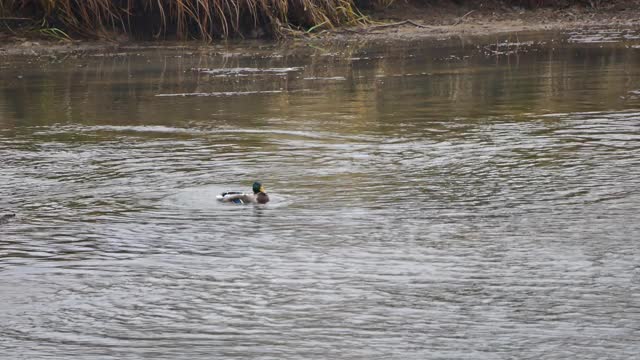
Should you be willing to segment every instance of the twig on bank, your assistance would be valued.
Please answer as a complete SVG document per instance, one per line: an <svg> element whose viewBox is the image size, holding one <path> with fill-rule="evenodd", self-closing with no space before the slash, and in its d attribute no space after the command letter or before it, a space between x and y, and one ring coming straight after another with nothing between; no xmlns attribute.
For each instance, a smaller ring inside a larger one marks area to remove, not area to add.
<svg viewBox="0 0 640 360"><path fill-rule="evenodd" d="M366 30L375 30L375 29L391 27L400 26L407 24L408 24L421 28L428 28L428 26L425 26L417 23L411 20L405 20L399 22L387 24L372 26L367 28Z"/></svg>
<svg viewBox="0 0 640 360"><path fill-rule="evenodd" d="M476 11L477 10L471 10L458 19L453 25L454 26L458 25L468 16Z"/></svg>
<svg viewBox="0 0 640 360"><path fill-rule="evenodd" d="M416 27L423 28L429 28L429 26L425 26L417 23L411 20L406 20L402 21L393 23L370 26L362 28L355 30L346 28L342 28L337 30L339 32L347 32L357 34L363 34L385 28L401 26L407 24L412 25Z"/></svg>
<svg viewBox="0 0 640 360"><path fill-rule="evenodd" d="M414 22L410 20L406 20L406 22L414 26L421 28L430 28L427 26L425 26Z"/></svg>

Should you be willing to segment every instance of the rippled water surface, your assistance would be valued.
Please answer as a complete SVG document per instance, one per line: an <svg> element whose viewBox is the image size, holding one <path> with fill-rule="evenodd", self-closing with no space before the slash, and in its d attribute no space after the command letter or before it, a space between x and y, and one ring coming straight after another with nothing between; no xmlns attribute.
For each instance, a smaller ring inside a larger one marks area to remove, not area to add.
<svg viewBox="0 0 640 360"><path fill-rule="evenodd" d="M487 40L323 47L258 45L168 48L136 47L123 52L40 57L0 57L0 214L17 214L0 224L0 359L62 358L103 359L142 358L199 359L226 358L287 359L526 359L631 359L640 352L640 40L630 30L599 34L613 41L590 41L598 34L578 33ZM216 203L215 196L225 190L248 190L255 179L262 180L273 200L264 207Z"/></svg>

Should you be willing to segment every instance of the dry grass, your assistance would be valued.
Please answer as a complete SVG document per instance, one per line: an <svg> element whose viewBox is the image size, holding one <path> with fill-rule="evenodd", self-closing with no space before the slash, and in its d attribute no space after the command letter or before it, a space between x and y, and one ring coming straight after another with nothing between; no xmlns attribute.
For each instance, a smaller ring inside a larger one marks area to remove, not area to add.
<svg viewBox="0 0 640 360"><path fill-rule="evenodd" d="M364 18L352 0L0 0L0 13L25 16L41 21L43 27L60 27L77 34L96 36L120 33L149 36L160 38L166 37L211 39L218 37L263 33L276 37L280 36L288 29L295 28L306 31L310 29L318 30L342 24L360 21Z"/></svg>
<svg viewBox="0 0 640 360"><path fill-rule="evenodd" d="M109 37L122 33L136 37L169 38L173 37L182 39L195 38L207 40L232 36L266 36L279 37L286 33L298 33L318 31L346 24L366 23L368 18L361 13L359 6L374 7L402 6L405 1L426 1L422 0L218 0L0 0L0 16L25 16L37 21L41 29L54 29L76 35ZM581 3L596 6L611 0L503 0L508 3L537 7L557 3ZM434 6L445 0L434 1Z"/></svg>

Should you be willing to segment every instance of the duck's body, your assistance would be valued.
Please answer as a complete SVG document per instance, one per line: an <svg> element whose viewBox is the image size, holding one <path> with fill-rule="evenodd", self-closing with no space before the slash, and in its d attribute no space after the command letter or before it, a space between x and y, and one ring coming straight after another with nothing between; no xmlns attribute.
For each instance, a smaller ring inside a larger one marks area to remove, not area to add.
<svg viewBox="0 0 640 360"><path fill-rule="evenodd" d="M253 194L243 193L244 192L233 191L225 192L217 196L217 200L224 202L232 202L238 204L266 204L270 200L268 195L265 191L261 183L255 182L253 185Z"/></svg>

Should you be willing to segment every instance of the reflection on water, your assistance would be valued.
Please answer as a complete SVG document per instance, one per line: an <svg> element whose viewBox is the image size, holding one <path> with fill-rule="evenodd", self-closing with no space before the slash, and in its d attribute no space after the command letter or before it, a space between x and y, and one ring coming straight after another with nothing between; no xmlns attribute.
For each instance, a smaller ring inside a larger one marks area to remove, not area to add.
<svg viewBox="0 0 640 360"><path fill-rule="evenodd" d="M630 359L640 352L640 246L640 98L640 49L632 37L605 44L583 44L553 36L520 37L517 44L452 42L331 48L287 48L269 45L171 49L137 48L125 53L72 56L67 58L4 58L0 60L0 213L16 212L17 216L0 226L0 347L9 358L304 358L589 358ZM273 200L266 207L238 206L215 202L215 195L225 190L248 190L255 179L263 181Z"/></svg>

